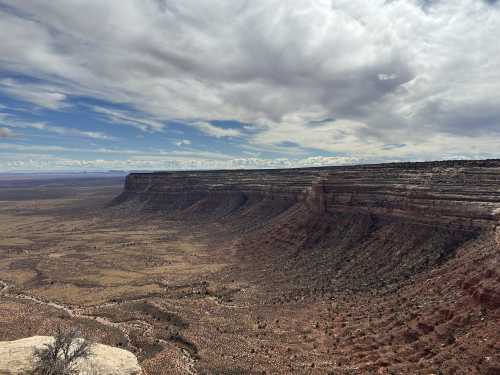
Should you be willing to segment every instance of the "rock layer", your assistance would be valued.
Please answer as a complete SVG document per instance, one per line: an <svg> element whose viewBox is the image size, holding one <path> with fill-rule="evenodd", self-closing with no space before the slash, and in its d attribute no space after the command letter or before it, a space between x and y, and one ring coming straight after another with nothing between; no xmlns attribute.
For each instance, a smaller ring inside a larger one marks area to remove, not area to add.
<svg viewBox="0 0 500 375"><path fill-rule="evenodd" d="M402 163L358 166L277 170L171 172L145 173L132 173L127 177L124 192L115 202L136 198L149 203L149 208L177 210L192 209L214 211L223 203L234 209L247 204L252 197L266 198L270 200L285 200L291 203L304 202L313 210L320 213L345 210L367 212L385 215L405 215L415 218L474 226L497 222L500 218L500 161L458 161L415 163Z"/></svg>
<svg viewBox="0 0 500 375"><path fill-rule="evenodd" d="M124 192L114 200L114 204L124 204L143 210L154 210L186 220L220 222L226 230L238 234L239 240L237 246L243 263L264 263L273 267L276 274L282 274L281 280L289 280L295 273L298 287L302 284L306 289L326 290L337 287L359 289L390 284L442 263L454 255L457 248L467 241L495 228L500 222L500 160L481 161L456 161L367 165L362 166L271 170L134 173L127 176ZM490 291L484 288L483 295L491 295Z"/></svg>

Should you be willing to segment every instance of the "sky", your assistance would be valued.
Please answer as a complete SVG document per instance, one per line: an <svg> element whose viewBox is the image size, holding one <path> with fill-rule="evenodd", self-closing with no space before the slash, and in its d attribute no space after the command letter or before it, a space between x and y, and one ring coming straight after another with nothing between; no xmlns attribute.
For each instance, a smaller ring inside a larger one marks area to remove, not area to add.
<svg viewBox="0 0 500 375"><path fill-rule="evenodd" d="M0 172L40 171L157 170L294 167L425 160L500 158L500 2L495 0L33 0L0 0Z"/></svg>

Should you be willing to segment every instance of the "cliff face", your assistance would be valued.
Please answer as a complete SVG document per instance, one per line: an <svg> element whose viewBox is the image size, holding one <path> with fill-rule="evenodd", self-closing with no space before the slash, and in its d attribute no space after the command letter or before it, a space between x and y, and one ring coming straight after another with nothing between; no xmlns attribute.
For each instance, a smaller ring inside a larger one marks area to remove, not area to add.
<svg viewBox="0 0 500 375"><path fill-rule="evenodd" d="M319 213L332 212L362 212L380 215L404 216L416 220L437 221L444 224L456 224L471 227L493 224L500 219L500 161L454 161L452 162L412 163L305 169L273 170L136 173L129 175L126 180L124 193L115 202L121 202L135 198L144 203L149 209L164 209L170 212L191 209L198 210L200 214L219 215L221 210L227 213L252 205L263 199L291 204L303 203L312 211Z"/></svg>
<svg viewBox="0 0 500 375"><path fill-rule="evenodd" d="M469 166L458 163L456 166L436 165L417 165L413 168L405 167L374 167L361 170L350 170L328 173L322 180L312 187L319 211L350 210L354 209L375 214L403 216L417 220L438 221L445 224L457 224L473 227L495 222L500 218L500 164L496 165L492 163L489 167Z"/></svg>
<svg viewBox="0 0 500 375"><path fill-rule="evenodd" d="M275 170L138 173L127 176L124 192L115 199L115 204L126 203L142 210L158 210L183 220L210 221L221 222L240 237L238 248L243 260L271 262L282 273L301 272L305 285L325 289L342 283L356 289L395 282L447 260L465 242L491 230L500 224L500 160L485 161L458 161L375 165L305 169Z"/></svg>

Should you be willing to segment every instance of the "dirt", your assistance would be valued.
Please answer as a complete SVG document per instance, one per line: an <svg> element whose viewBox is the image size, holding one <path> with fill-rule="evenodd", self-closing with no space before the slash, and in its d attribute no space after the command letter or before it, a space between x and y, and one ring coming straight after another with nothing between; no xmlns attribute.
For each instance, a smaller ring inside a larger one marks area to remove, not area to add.
<svg viewBox="0 0 500 375"><path fill-rule="evenodd" d="M432 178L441 182L428 191L434 195L431 215L415 213L410 201L403 212L377 194L377 205L368 212L359 209L374 192L357 194L358 203L341 203L331 192L333 182L324 182L314 197L304 193L304 172L288 172L290 187L278 189L279 194L254 190L277 177L249 178L252 192L232 182L231 193L212 193L205 180L189 176L198 193L160 192L152 182L143 185L149 189L138 194L130 191L114 200L122 190L121 184L79 188L77 181L65 186L45 187L43 199L37 193L38 186L24 185L17 201L11 187L0 208L0 280L0 342L36 335L51 335L58 325L77 325L90 340L131 350L137 355L146 374L500 374L500 231L495 219L483 215L483 209L491 211L500 188L496 164L470 165L465 173L490 177L473 192L463 187L459 213L439 201L447 199L451 180L457 195L456 173L435 170ZM463 206L475 222L463 225ZM340 181L333 178L337 192ZM428 175L417 168L417 175ZM316 209L320 201L325 209Z"/></svg>

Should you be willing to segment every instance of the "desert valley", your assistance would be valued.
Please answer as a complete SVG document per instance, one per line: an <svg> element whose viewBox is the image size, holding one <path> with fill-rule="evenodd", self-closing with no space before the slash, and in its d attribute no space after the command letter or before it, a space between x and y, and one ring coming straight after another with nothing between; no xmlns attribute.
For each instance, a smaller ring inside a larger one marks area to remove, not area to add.
<svg viewBox="0 0 500 375"><path fill-rule="evenodd" d="M500 375L500 42L500 0L0 0L0 315L0 375Z"/></svg>
<svg viewBox="0 0 500 375"><path fill-rule="evenodd" d="M130 351L136 356L145 374L500 374L500 160L386 164L302 169L135 173L125 177L23 181L0 181L0 341L12 341L28 337L53 335L56 327L78 327L86 339Z"/></svg>

